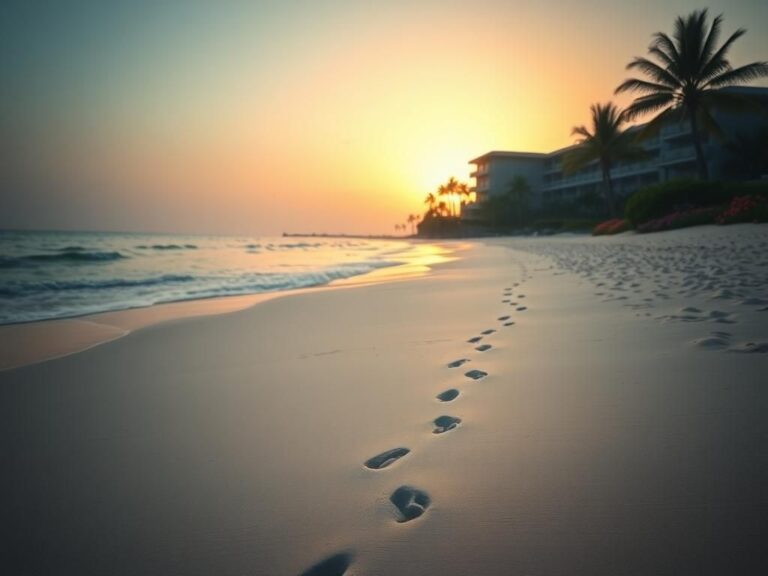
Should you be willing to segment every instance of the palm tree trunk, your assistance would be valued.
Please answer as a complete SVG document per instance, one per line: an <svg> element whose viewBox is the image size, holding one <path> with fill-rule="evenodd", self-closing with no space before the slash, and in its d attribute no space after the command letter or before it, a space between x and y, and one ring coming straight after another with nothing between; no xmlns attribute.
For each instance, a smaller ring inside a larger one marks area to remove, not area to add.
<svg viewBox="0 0 768 576"><path fill-rule="evenodd" d="M606 163L602 163L602 167L603 183L608 211L610 219L616 217L615 205L612 180L610 172L610 166Z"/></svg>
<svg viewBox="0 0 768 576"><path fill-rule="evenodd" d="M690 122L692 138L696 154L699 178L702 180L709 180L708 167L704 155L698 123L697 114L695 109L690 111Z"/></svg>

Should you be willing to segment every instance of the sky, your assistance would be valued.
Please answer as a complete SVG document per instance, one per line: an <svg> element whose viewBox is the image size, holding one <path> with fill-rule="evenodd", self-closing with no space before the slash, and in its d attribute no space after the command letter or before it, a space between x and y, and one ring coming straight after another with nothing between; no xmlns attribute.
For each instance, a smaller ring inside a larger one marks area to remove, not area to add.
<svg viewBox="0 0 768 576"><path fill-rule="evenodd" d="M614 98L613 90L627 75L625 65L634 56L645 55L652 32L670 31L675 17L705 6L690 0L621 1L617 0L411 0L89 1L6 0L0 4L0 228L100 230L265 235L293 232L389 233L411 213L422 213L425 195L451 176L470 182L468 161L490 150L550 151L573 143L571 127L588 122L589 104L611 100L625 106L630 97ZM768 59L768 1L732 0L709 3L710 14L724 13L724 35L744 26L748 31L729 52L733 65Z"/></svg>

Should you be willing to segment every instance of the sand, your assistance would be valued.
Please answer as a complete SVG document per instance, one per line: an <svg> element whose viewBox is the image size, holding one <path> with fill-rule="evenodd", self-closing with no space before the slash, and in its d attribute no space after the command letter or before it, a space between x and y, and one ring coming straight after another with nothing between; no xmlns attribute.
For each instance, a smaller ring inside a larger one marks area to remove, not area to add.
<svg viewBox="0 0 768 576"><path fill-rule="evenodd" d="M434 242L423 242L415 246L400 265L377 269L366 274L333 281L328 285L313 288L194 300L160 304L154 306L85 315L78 317L0 326L0 371L19 367L76 353L127 335L136 330L163 323L201 316L225 314L245 309L274 298L299 295L311 291L355 287L384 282L392 282L419 277L430 271L430 265L453 260L467 245L459 242L454 242L449 246Z"/></svg>
<svg viewBox="0 0 768 576"><path fill-rule="evenodd" d="M756 574L768 571L768 454L765 449L768 438L768 301L768 230L764 224L701 228L644 236L501 239L476 244L424 276L345 289L317 290L271 300L231 314L180 319L147 327L77 354L0 373L0 452L4 457L2 564L17 574L301 574L325 560L315 574L544 574Z"/></svg>

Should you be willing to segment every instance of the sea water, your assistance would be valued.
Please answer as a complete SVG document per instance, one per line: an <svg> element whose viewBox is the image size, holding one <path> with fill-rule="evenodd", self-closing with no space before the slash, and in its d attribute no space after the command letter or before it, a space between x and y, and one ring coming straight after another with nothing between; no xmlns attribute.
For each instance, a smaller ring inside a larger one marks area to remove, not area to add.
<svg viewBox="0 0 768 576"><path fill-rule="evenodd" d="M319 237L241 237L156 235L125 233L78 232L0 231L0 324L6 324L60 318L188 300L286 290L319 285L407 262L417 246L406 241Z"/></svg>

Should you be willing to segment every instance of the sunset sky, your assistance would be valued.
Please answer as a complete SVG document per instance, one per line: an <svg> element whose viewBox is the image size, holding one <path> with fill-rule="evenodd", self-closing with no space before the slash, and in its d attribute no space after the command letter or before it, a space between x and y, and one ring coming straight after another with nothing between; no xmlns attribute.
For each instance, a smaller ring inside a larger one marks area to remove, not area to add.
<svg viewBox="0 0 768 576"><path fill-rule="evenodd" d="M548 2L509 0L312 0L192 2L27 2L2 2L0 18L0 227L255 234L301 231L388 233L411 212L422 212L424 195L452 175L468 181L468 160L490 150L548 151L571 143L570 127L586 122L590 103L611 99L613 88L627 75L623 67L634 55L644 55L652 32L671 30L674 17L704 6L691 0L618 1L614 0L552 0ZM708 3L712 14L725 13L724 36L743 26L749 30L730 53L734 64L768 59L768 1L733 0Z"/></svg>

